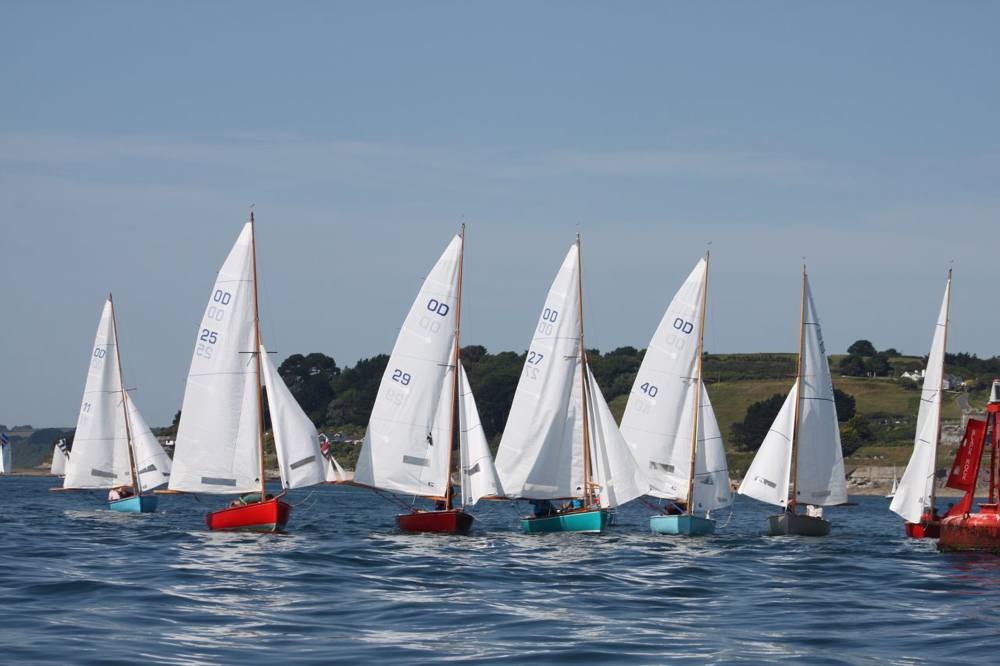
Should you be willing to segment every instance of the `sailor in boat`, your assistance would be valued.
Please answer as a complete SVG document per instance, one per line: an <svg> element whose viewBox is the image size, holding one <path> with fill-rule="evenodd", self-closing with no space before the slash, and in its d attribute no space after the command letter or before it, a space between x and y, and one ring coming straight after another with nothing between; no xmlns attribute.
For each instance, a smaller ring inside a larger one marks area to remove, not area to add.
<svg viewBox="0 0 1000 666"><path fill-rule="evenodd" d="M672 501L664 509L666 515L684 515L687 511L687 506L685 502L679 501Z"/></svg>
<svg viewBox="0 0 1000 666"><path fill-rule="evenodd" d="M128 486L122 486L120 487L112 488L109 492L109 501L116 501L130 497L134 494L132 487Z"/></svg>
<svg viewBox="0 0 1000 666"><path fill-rule="evenodd" d="M543 517L553 515L556 511L550 500L545 499L541 500L532 500L532 503L535 517Z"/></svg>
<svg viewBox="0 0 1000 666"><path fill-rule="evenodd" d="M259 492L253 492L251 493L247 493L230 502L229 508L235 508L246 505L258 503L261 501ZM265 497L265 501L269 501L275 498L272 494L268 493Z"/></svg>

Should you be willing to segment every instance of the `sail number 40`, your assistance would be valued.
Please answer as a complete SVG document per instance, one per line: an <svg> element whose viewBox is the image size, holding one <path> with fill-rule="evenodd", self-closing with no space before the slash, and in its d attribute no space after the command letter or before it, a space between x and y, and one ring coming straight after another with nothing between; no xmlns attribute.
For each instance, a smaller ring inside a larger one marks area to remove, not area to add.
<svg viewBox="0 0 1000 666"><path fill-rule="evenodd" d="M647 395L651 398L655 397L658 392L658 387L647 382L644 382L640 387L643 393Z"/></svg>

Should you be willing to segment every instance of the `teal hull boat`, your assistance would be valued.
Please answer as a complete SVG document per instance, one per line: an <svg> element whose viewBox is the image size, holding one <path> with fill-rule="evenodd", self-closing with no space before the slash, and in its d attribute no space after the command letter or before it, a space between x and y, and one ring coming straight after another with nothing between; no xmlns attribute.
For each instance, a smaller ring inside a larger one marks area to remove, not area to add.
<svg viewBox="0 0 1000 666"><path fill-rule="evenodd" d="M714 520L692 515L684 514L680 515L658 515L650 517L650 527L652 532L665 534L686 535L709 535L714 534L716 524Z"/></svg>
<svg viewBox="0 0 1000 666"><path fill-rule="evenodd" d="M142 495L140 496L135 496L109 502L108 506L110 510L121 512L146 513L150 513L156 510L158 498L153 495Z"/></svg>
<svg viewBox="0 0 1000 666"><path fill-rule="evenodd" d="M596 509L595 510L579 511L548 516L526 518L521 521L522 527L525 533L557 532L590 532L599 533L608 523L609 519L607 511Z"/></svg>

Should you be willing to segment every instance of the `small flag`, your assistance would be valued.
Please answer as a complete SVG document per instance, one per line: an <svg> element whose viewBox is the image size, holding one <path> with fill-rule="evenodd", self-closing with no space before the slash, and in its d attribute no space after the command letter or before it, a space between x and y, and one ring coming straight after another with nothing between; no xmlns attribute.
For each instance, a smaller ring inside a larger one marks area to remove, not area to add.
<svg viewBox="0 0 1000 666"><path fill-rule="evenodd" d="M9 444L9 439L6 433L7 432L4 432L0 433L0 444L5 445Z"/></svg>

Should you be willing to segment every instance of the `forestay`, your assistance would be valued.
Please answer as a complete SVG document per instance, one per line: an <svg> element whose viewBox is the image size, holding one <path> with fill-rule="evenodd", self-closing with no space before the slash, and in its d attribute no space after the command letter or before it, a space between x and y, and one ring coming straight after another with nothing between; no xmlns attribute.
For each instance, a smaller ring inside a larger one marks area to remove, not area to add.
<svg viewBox="0 0 1000 666"><path fill-rule="evenodd" d="M831 506L848 501L839 426L832 382L819 319L806 276L805 281L805 306L803 323L802 382L796 464L796 503Z"/></svg>
<svg viewBox="0 0 1000 666"><path fill-rule="evenodd" d="M481 497L487 496L500 497L504 494L488 445L471 388L464 368L460 364L459 387L459 413L462 503L466 506L474 505Z"/></svg>
<svg viewBox="0 0 1000 666"><path fill-rule="evenodd" d="M649 492L650 486L621 433L596 381L588 366L587 371L588 384L587 389L590 449L590 454L595 466L594 475L597 481L601 507L608 508L616 507Z"/></svg>
<svg viewBox="0 0 1000 666"><path fill-rule="evenodd" d="M933 337L922 389L917 421L914 449L890 506L891 510L909 522L918 523L931 501L934 478L940 422L941 392L946 341L948 309L950 293L950 280L949 276Z"/></svg>
<svg viewBox="0 0 1000 666"><path fill-rule="evenodd" d="M572 245L550 289L536 327L497 453L496 466L507 497L532 499L581 498L585 495L583 486L581 364L579 345L580 324L577 274L578 266L578 246Z"/></svg>
<svg viewBox="0 0 1000 666"><path fill-rule="evenodd" d="M381 382L354 477L356 483L395 492L425 496L443 496L449 484L453 406L455 321L462 240L457 234L425 280L400 331Z"/></svg>
<svg viewBox="0 0 1000 666"><path fill-rule="evenodd" d="M182 416L177 435L173 469L169 486L171 490L210 493L237 493L259 490L261 486L259 453L258 388L255 353L253 249L251 223L247 223L222 267L211 293L197 336L182 407Z"/></svg>
<svg viewBox="0 0 1000 666"><path fill-rule="evenodd" d="M702 258L671 301L649 344L633 385L621 424L621 432L631 447L651 486L650 495L663 498L687 500L696 397L698 353L707 262Z"/></svg>
<svg viewBox="0 0 1000 666"><path fill-rule="evenodd" d="M284 488L298 488L316 484L325 481L324 459L319 444L318 434L312 422L299 405L278 373L265 349L261 345L261 359L268 400L268 405L281 479Z"/></svg>
<svg viewBox="0 0 1000 666"><path fill-rule="evenodd" d="M64 488L106 488L132 484L124 411L122 407L123 393L120 381L118 346L114 329L112 303L109 298L105 304L92 349L88 355L89 368L75 433L73 454L66 468Z"/></svg>

